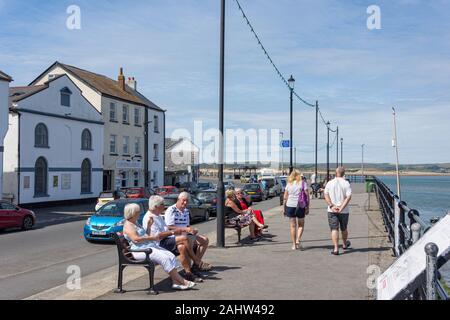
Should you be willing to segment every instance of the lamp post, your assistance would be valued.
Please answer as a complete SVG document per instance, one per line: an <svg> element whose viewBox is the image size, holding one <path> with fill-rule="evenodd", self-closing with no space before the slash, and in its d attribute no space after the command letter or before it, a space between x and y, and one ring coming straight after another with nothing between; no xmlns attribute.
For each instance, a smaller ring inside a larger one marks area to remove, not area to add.
<svg viewBox="0 0 450 320"><path fill-rule="evenodd" d="M315 148L315 176L317 180L318 178L318 122L319 104L317 100L316 103L316 125Z"/></svg>
<svg viewBox="0 0 450 320"><path fill-rule="evenodd" d="M225 70L225 0L221 0L220 39L220 86L219 109L219 128L220 132L219 145L219 153L218 178L219 178L217 190L218 199L217 208L217 247L221 248L225 248L225 232L224 199L224 185L223 181L224 175L224 154L223 150L224 144L223 134L224 130L224 92Z"/></svg>
<svg viewBox="0 0 450 320"><path fill-rule="evenodd" d="M288 81L290 90L290 162L289 173L290 175L293 171L293 94L295 82L295 80L292 75L291 76Z"/></svg>
<svg viewBox="0 0 450 320"><path fill-rule="evenodd" d="M327 181L331 180L330 179L330 172L329 155L330 148L329 143L330 126L330 122L327 122Z"/></svg>
<svg viewBox="0 0 450 320"><path fill-rule="evenodd" d="M336 168L340 167L339 166L339 127L337 127L336 136L337 134L336 143Z"/></svg>
<svg viewBox="0 0 450 320"><path fill-rule="evenodd" d="M362 182L364 182L364 150L365 144L363 144L361 145L362 149L362 165L361 163L362 167L361 167L362 169Z"/></svg>
<svg viewBox="0 0 450 320"><path fill-rule="evenodd" d="M343 167L343 138L341 138L341 167Z"/></svg>
<svg viewBox="0 0 450 320"><path fill-rule="evenodd" d="M401 189L400 180L399 161L398 145L397 134L396 117L396 113L395 108L392 108L393 114L394 135L393 144L394 149L395 147L396 157L396 169L397 189L397 194L400 200L401 200Z"/></svg>

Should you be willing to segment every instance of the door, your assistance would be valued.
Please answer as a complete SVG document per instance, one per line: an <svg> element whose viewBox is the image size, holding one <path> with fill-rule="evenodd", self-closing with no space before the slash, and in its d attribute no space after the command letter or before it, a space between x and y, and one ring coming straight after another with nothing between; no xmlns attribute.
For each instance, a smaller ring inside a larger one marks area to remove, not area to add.
<svg viewBox="0 0 450 320"><path fill-rule="evenodd" d="M0 228L8 228L12 227L17 226L17 225L15 221L15 215L17 215L17 213L14 206L13 205L6 202L0 202Z"/></svg>

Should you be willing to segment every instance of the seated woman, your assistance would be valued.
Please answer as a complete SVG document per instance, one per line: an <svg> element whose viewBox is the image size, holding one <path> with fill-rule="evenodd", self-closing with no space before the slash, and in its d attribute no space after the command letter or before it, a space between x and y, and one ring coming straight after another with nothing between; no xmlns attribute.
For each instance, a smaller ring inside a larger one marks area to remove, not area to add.
<svg viewBox="0 0 450 320"><path fill-rule="evenodd" d="M124 236L131 244L131 250L141 250L152 249L152 253L150 255L150 259L156 264L161 265L165 272L169 274L173 282L172 288L176 290L185 290L190 289L196 285L194 282L188 281L180 276L177 271L177 263L175 255L168 251L162 248L157 244L159 240L159 235L155 236L149 236L143 227L138 224L138 221L141 211L140 205L134 203L126 204L124 211L125 223L123 229ZM144 252L133 253L133 257L137 260L144 260L146 256Z"/></svg>
<svg viewBox="0 0 450 320"><path fill-rule="evenodd" d="M251 209L243 210L240 209L236 202L237 201L234 190L226 190L225 213L225 217L231 221L235 221L241 225L241 227L249 226L250 233L250 237L253 241L258 239L255 234L255 225L261 228L264 228L264 225L261 224L251 212Z"/></svg>
<svg viewBox="0 0 450 320"><path fill-rule="evenodd" d="M244 210L251 209L254 216L259 224L256 224L255 231L255 235L260 237L261 235L262 237L262 230L268 228L268 226L264 224L264 218L261 210L253 210L251 207L251 202L248 201L244 195L241 188L237 188L235 191L236 199L237 200L236 204L238 205L239 209ZM262 225L262 227L259 226Z"/></svg>

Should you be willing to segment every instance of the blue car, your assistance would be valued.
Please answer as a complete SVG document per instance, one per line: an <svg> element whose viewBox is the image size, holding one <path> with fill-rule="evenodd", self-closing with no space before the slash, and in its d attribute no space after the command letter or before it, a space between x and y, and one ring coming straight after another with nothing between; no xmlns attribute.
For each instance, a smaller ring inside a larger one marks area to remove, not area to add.
<svg viewBox="0 0 450 320"><path fill-rule="evenodd" d="M148 199L119 199L109 202L104 205L94 214L88 219L84 227L84 236L87 241L92 242L98 241L107 242L114 242L112 234L123 231L124 219L124 209L127 204L132 203L138 203L141 207L141 215L138 221L141 225L144 216L148 209Z"/></svg>

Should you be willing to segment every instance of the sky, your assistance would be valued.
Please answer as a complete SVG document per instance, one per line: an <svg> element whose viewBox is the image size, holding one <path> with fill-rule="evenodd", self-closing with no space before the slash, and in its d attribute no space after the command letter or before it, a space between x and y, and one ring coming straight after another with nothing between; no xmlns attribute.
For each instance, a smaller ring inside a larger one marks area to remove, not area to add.
<svg viewBox="0 0 450 320"><path fill-rule="evenodd" d="M394 1L268 0L239 0L259 37L282 74L287 78L292 74L296 80L295 91L311 104L318 100L323 115L334 130L339 125L340 137L344 138L344 162L357 163L361 161L361 145L365 144L364 161L376 163L394 163L395 155L391 142L393 134L392 106L397 110L398 142L400 162L406 164L450 162L449 118L450 112L450 1L398 0ZM184 128L193 133L194 121L202 121L204 130L218 127L219 93L219 66L220 0L147 0L125 1L107 0L35 1L0 0L0 69L14 78L13 86L27 85L56 60L117 79L119 67L124 67L125 75L136 77L138 90L167 111L167 137L176 129ZM289 91L275 72L248 27L234 0L226 0L225 127L231 129L273 129L282 131L284 139L289 139ZM297 162L314 163L315 110L294 99L294 145L297 149ZM70 30L66 25L69 5L78 5L81 11L81 30ZM381 29L369 30L367 25L369 5L378 5L381 13ZM326 126L319 122L319 162L326 162ZM336 159L336 142L330 150L332 162ZM336 138L332 132L330 144ZM288 149L283 157L288 158Z"/></svg>

